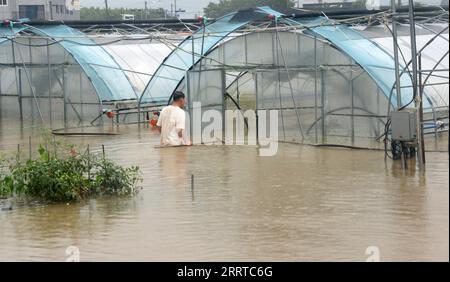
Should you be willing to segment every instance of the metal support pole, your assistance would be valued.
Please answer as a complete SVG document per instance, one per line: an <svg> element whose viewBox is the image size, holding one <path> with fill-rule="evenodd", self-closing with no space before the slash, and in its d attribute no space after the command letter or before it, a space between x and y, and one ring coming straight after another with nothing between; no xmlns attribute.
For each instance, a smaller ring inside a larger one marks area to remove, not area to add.
<svg viewBox="0 0 450 282"><path fill-rule="evenodd" d="M66 84L65 72L65 68L63 65L62 70L62 77L63 103L63 113L64 127L66 128L68 127L67 112L67 101Z"/></svg>
<svg viewBox="0 0 450 282"><path fill-rule="evenodd" d="M84 109L83 88L83 77L81 69L80 68L79 79L80 95L80 99L81 117L81 124L83 123L84 119Z"/></svg>
<svg viewBox="0 0 450 282"><path fill-rule="evenodd" d="M325 107L326 102L325 100L326 98L325 91L324 72L325 71L321 70L321 101L322 105L321 109L322 123L322 144L325 144L326 139L326 135L325 120L326 119L325 112Z"/></svg>
<svg viewBox="0 0 450 282"><path fill-rule="evenodd" d="M109 20L109 16L110 18L109 13L108 0L105 0L105 10L106 20Z"/></svg>
<svg viewBox="0 0 450 282"><path fill-rule="evenodd" d="M52 100L51 94L52 94L51 90L52 86L51 65L50 54L50 49L49 40L46 40L47 44L47 54L48 72L48 101L49 107L48 111L50 124L50 128L53 128L52 115Z"/></svg>
<svg viewBox="0 0 450 282"><path fill-rule="evenodd" d="M279 32L277 28L276 32L280 50L287 76L288 76L288 82L290 89L291 96L296 115L300 133L302 138L302 142L304 142L304 134L303 127L301 121L300 114L297 107L294 95L294 90L292 84L291 78L284 53L281 41L279 36Z"/></svg>
<svg viewBox="0 0 450 282"><path fill-rule="evenodd" d="M240 93L239 82L239 78L237 78L236 83L236 92L237 102L240 107Z"/></svg>
<svg viewBox="0 0 450 282"><path fill-rule="evenodd" d="M187 110L189 114L189 123L190 129L189 127L190 138L194 146L198 144L194 144L195 139L194 138L194 123L193 119L194 115L193 116L194 110L193 105L194 101L193 101L191 93L190 73L191 72L187 71L185 76L186 86L186 97L188 102L187 103ZM202 141L202 139L200 135L200 144ZM200 134L202 129L200 127ZM201 122L200 125L201 127Z"/></svg>
<svg viewBox="0 0 450 282"><path fill-rule="evenodd" d="M175 17L178 18L177 13L177 2L178 1L174 0L174 7L175 13Z"/></svg>
<svg viewBox="0 0 450 282"><path fill-rule="evenodd" d="M31 49L32 42L31 38L28 38L28 44L29 42L28 50L30 63L34 62L33 61L33 56L32 47ZM31 114L32 121L32 125L34 125L34 115L35 117L34 107L31 106L30 110ZM33 74L31 64L30 65L29 72L30 81L33 81ZM26 75L27 73L26 66L24 64L24 71ZM33 91L31 82L30 84L31 92ZM19 51L20 53L20 48ZM22 60L23 62L23 57Z"/></svg>
<svg viewBox="0 0 450 282"><path fill-rule="evenodd" d="M2 118L2 82L1 84L2 78L2 71L0 68L0 131L1 133L1 128L2 122L1 124Z"/></svg>
<svg viewBox="0 0 450 282"><path fill-rule="evenodd" d="M317 54L317 37L315 33L314 36L314 62L315 66L314 83L314 94L315 92L314 101L315 106L314 109L315 121L319 120L318 119L318 84L317 86L318 80L318 73ZM318 141L318 129L317 124L316 122L315 129L315 142L317 145Z"/></svg>
<svg viewBox="0 0 450 282"><path fill-rule="evenodd" d="M244 35L245 51L245 65L248 65L248 39L247 35ZM225 64L225 61L224 62Z"/></svg>
<svg viewBox="0 0 450 282"><path fill-rule="evenodd" d="M193 32L191 36L192 46L191 45L192 49L192 64L194 67L195 63L195 36Z"/></svg>
<svg viewBox="0 0 450 282"><path fill-rule="evenodd" d="M416 127L417 135L418 154L419 164L419 168L424 168L424 144L422 143L423 137L423 128L421 116L421 98L418 92L418 71L417 56L416 33L415 27L414 8L414 0L409 0L409 17L410 31L411 47L412 69L413 91L415 99L415 107L417 111L417 129Z"/></svg>
<svg viewBox="0 0 450 282"><path fill-rule="evenodd" d="M379 115L380 115L380 90L378 86L377 89L377 110L376 114ZM381 132L381 128L380 121L378 121L377 124L377 131L375 135L378 136L380 136Z"/></svg>
<svg viewBox="0 0 450 282"><path fill-rule="evenodd" d="M23 115L23 100L22 95L23 97L22 82L22 73L20 68L18 71L18 93L19 111L21 126L23 129L23 124L24 120Z"/></svg>
<svg viewBox="0 0 450 282"><path fill-rule="evenodd" d="M141 103L140 99L137 100L138 116L138 127L140 130L142 121L141 118Z"/></svg>
<svg viewBox="0 0 450 282"><path fill-rule="evenodd" d="M222 144L225 144L226 124L225 116L226 106L226 74L224 69L221 69L221 82L222 106Z"/></svg>
<svg viewBox="0 0 450 282"><path fill-rule="evenodd" d="M277 77L278 81L277 82L278 88L277 88L279 99L279 105L281 117L283 133L283 141L288 141L286 140L285 127L284 119L283 108L281 92L281 75L280 70L277 66ZM273 55L275 59L276 65L279 66L278 46L279 43L278 38L276 35L277 40L276 38L275 43L275 48L273 48ZM274 40L273 38L272 36L272 40ZM275 54L276 51L276 56Z"/></svg>
<svg viewBox="0 0 450 282"><path fill-rule="evenodd" d="M23 114L22 95L21 75L21 73L20 69L18 69L16 61L15 45L14 41L11 41L12 49L13 64L15 69L16 85L18 94L19 112L20 118L21 128L23 128Z"/></svg>
<svg viewBox="0 0 450 282"><path fill-rule="evenodd" d="M255 107L256 125L256 142L259 146L259 119L258 110L259 104L258 106L259 101L258 98L259 94L258 79L258 71L256 70L254 74L255 92Z"/></svg>
<svg viewBox="0 0 450 282"><path fill-rule="evenodd" d="M402 106L401 93L401 83L400 79L399 62L399 61L398 38L396 17L396 5L395 0L391 0L391 7L393 15L392 20L393 41L394 53L395 69L396 85L397 107L397 108L401 108Z"/></svg>
<svg viewBox="0 0 450 282"><path fill-rule="evenodd" d="M353 147L355 143L355 118L354 113L355 115L354 102L354 93L353 74L353 70L351 70L350 73L351 77L350 80L351 106L351 142Z"/></svg>
<svg viewBox="0 0 450 282"><path fill-rule="evenodd" d="M30 90L34 99L35 104L41 120L42 124L46 123L45 122L40 108L38 99L34 89L32 79L32 75L31 70L29 74L23 57L23 55L19 48L19 55L20 55L23 67L27 81L30 87ZM30 70L32 69L31 67Z"/></svg>
<svg viewBox="0 0 450 282"><path fill-rule="evenodd" d="M420 71L419 76L419 92L420 100L419 113L421 124L422 124L424 119L423 110L423 96L424 86L421 84L423 83L422 78L422 74ZM422 56L420 53L418 57L419 65L419 70L423 69L422 68ZM426 162L425 152L425 148L421 151L423 163L425 164ZM420 136L420 141L423 146L424 146L424 141L423 126L422 128L422 133ZM437 128L435 125L435 137L437 138ZM436 118L433 110L433 115L435 124L436 124Z"/></svg>

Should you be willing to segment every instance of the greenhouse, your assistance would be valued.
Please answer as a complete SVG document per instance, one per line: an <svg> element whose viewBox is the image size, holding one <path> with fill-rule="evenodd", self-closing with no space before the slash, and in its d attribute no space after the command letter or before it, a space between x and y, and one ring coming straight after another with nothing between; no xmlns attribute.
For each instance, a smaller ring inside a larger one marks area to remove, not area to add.
<svg viewBox="0 0 450 282"><path fill-rule="evenodd" d="M168 104L174 92L180 89L186 93L189 101L187 110L192 112L193 102L202 102L203 109L269 110L279 111L279 141L312 144L335 144L369 148L379 148L392 110L415 107L416 91L413 86L410 26L407 21L399 21L395 26L397 35L393 36L389 12L367 16L363 22L360 17L341 20L306 12L290 16L264 6L256 9L236 12L215 20L183 24L183 30L150 27L144 28L128 24L106 31L100 31L96 28L80 29L61 24L41 25L17 24L13 27L0 27L0 131L19 124L24 128L48 125L54 129L129 123L147 123L153 112ZM428 138L442 139L442 131L448 130L448 112L449 82L448 71L449 53L448 18L440 16L431 21L415 23L415 48L419 51L420 85L418 92L423 95L423 126ZM396 72L395 48L399 54L399 73Z"/></svg>

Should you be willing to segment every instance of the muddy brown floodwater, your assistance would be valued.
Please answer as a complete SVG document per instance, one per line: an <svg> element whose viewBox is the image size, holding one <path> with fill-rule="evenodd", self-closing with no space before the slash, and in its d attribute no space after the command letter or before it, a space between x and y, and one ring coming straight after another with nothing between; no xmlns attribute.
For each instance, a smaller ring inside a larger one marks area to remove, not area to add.
<svg viewBox="0 0 450 282"><path fill-rule="evenodd" d="M14 206L12 211L0 211L0 261L66 261L66 247L75 246L79 248L81 261L218 261L366 261L366 248L373 246L379 248L381 261L449 261L449 153L429 153L426 171L421 173L411 161L408 171L404 174L400 164L384 160L383 152L329 148L320 148L290 144L280 144L278 154L274 157L260 158L255 147L202 146L189 148L155 149L158 139L157 134L147 129L138 130L136 126L121 127L119 136L89 137L73 137L66 140L72 143L89 144L99 153L101 144L105 144L107 156L125 166L140 165L144 178L144 188L137 197L130 199L98 199L70 205L64 204L40 206ZM26 144L29 136L0 133L0 151L12 153L19 143ZM191 174L195 175L194 187L191 189Z"/></svg>

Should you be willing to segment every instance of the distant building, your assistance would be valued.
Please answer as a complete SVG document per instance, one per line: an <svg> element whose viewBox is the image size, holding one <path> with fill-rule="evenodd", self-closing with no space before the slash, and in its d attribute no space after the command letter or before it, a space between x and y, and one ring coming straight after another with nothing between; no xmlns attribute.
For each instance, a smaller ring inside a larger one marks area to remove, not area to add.
<svg viewBox="0 0 450 282"><path fill-rule="evenodd" d="M28 18L31 20L80 20L80 9L79 0L0 0L0 20L9 19L15 19Z"/></svg>
<svg viewBox="0 0 450 282"><path fill-rule="evenodd" d="M122 20L127 21L134 21L135 19L135 15L133 14L122 14Z"/></svg>

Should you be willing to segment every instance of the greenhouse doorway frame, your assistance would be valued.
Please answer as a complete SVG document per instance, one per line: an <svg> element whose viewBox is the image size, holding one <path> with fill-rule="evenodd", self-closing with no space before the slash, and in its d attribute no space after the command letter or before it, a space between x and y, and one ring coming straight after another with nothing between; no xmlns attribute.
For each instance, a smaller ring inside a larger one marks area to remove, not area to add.
<svg viewBox="0 0 450 282"><path fill-rule="evenodd" d="M222 68L217 69L195 70L186 71L186 95L187 103L186 109L189 114L189 131L186 135L190 136L193 143L202 143L202 134L203 130L207 125L203 120L203 114L209 110L215 110L220 112L222 119L222 135L219 141L223 144L225 137L225 118L226 104L225 100L226 92L225 70ZM194 114L197 109L202 111L200 117ZM201 109L197 108L197 102L201 102ZM201 127L197 129L193 124L201 124Z"/></svg>

